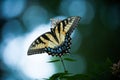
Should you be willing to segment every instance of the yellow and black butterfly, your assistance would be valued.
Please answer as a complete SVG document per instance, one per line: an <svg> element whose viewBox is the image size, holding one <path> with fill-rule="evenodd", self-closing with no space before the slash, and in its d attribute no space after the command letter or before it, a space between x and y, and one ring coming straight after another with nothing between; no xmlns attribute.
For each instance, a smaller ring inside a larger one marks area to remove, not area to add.
<svg viewBox="0 0 120 80"><path fill-rule="evenodd" d="M69 17L66 19L62 20L58 22L57 21L53 28L52 27L50 32L47 32L38 37L30 46L28 51L28 55L30 55L42 53L46 52L50 55L54 56L54 55L62 57L61 56L67 53L69 53L69 52L71 45L71 38L70 36L74 29L78 24L80 20L80 17L78 16L72 16L74 17Z"/></svg>

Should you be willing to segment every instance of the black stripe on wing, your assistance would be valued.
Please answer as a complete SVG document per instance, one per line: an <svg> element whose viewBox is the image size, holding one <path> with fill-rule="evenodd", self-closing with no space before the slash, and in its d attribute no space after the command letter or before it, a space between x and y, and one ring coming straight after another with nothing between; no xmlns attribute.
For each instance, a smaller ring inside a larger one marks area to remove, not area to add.
<svg viewBox="0 0 120 80"><path fill-rule="evenodd" d="M55 28L51 28L51 32L49 32L49 35L50 33L59 44L59 41L55 33L53 32L55 32Z"/></svg>
<svg viewBox="0 0 120 80"><path fill-rule="evenodd" d="M63 30L63 32L65 27L68 23L68 19L65 19L63 20L57 24L58 28L58 30L59 34L61 29L60 28L60 27L62 23Z"/></svg>
<svg viewBox="0 0 120 80"><path fill-rule="evenodd" d="M45 34L41 36L43 37L43 38L49 41L51 41Z"/></svg>
<svg viewBox="0 0 120 80"><path fill-rule="evenodd" d="M59 35L60 33L61 28L60 30L61 23L60 25L61 21L58 26L58 31Z"/></svg>
<svg viewBox="0 0 120 80"><path fill-rule="evenodd" d="M65 27L68 23L68 20L66 19L64 20L61 21L61 22L63 26L63 32Z"/></svg>
<svg viewBox="0 0 120 80"><path fill-rule="evenodd" d="M34 46L33 43L37 44L41 43L45 44L40 38L39 36L31 45L32 46Z"/></svg>

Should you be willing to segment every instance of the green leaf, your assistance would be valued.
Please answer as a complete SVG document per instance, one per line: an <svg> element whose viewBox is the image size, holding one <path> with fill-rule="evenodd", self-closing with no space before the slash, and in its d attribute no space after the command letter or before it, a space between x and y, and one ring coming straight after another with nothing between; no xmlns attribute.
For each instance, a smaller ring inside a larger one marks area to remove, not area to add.
<svg viewBox="0 0 120 80"><path fill-rule="evenodd" d="M91 80L91 79L88 75L84 74L83 74L69 75L72 73L57 73L53 75L48 79L51 80Z"/></svg>
<svg viewBox="0 0 120 80"><path fill-rule="evenodd" d="M64 58L64 60L73 62L77 60L69 58Z"/></svg>
<svg viewBox="0 0 120 80"><path fill-rule="evenodd" d="M56 60L48 61L48 63L57 62L61 60L58 59Z"/></svg>
<svg viewBox="0 0 120 80"><path fill-rule="evenodd" d="M65 75L69 75L71 73L57 73L53 75L48 79L51 80L61 80Z"/></svg>

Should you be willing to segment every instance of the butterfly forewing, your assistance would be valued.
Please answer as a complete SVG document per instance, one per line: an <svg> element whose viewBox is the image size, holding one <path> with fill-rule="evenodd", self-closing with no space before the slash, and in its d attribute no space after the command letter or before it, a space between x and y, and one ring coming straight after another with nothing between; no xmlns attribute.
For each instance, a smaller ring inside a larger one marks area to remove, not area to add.
<svg viewBox="0 0 120 80"><path fill-rule="evenodd" d="M80 17L71 17L66 19L65 19L61 21L55 26L53 30L57 37L60 45L61 44L64 42L66 35L67 34L71 35L72 32L77 25L80 19Z"/></svg>
<svg viewBox="0 0 120 80"><path fill-rule="evenodd" d="M54 37L51 32L48 32L40 36L33 42L29 48L28 53L28 55L32 54L37 54L39 52L40 53L44 52L44 49L48 47L55 48L58 44L58 43ZM35 53L33 53L33 52L34 52Z"/></svg>

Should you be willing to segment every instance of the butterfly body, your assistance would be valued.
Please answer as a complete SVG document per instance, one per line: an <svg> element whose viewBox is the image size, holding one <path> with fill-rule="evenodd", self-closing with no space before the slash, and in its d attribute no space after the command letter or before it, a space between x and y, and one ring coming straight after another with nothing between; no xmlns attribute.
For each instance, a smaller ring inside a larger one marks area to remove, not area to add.
<svg viewBox="0 0 120 80"><path fill-rule="evenodd" d="M55 24L53 29L52 27L50 32L46 32L46 33L38 37L30 46L28 51L28 55L37 54L46 52L50 55L55 56L53 55L60 56L61 56L67 53L69 53L69 52L71 45L71 38L70 36L74 29L77 25L80 19L80 17L72 17L68 18L58 22L57 24L56 22L56 26Z"/></svg>

